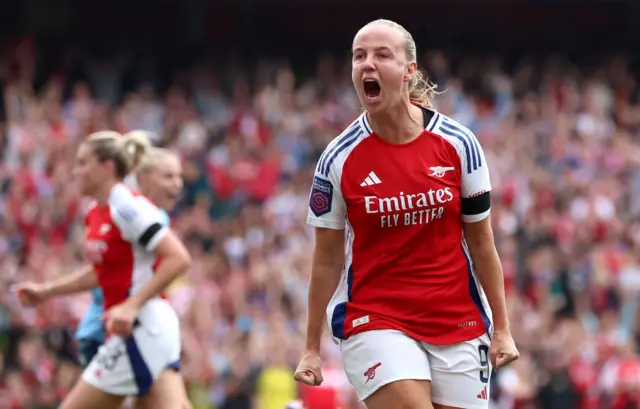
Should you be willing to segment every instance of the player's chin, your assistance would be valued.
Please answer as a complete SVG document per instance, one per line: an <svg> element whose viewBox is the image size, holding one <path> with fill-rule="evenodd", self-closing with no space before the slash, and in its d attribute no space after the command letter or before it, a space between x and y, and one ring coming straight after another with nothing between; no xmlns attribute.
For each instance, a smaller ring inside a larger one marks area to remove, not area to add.
<svg viewBox="0 0 640 409"><path fill-rule="evenodd" d="M160 207L166 211L171 213L176 206L178 200L178 196L176 195L167 195L162 202Z"/></svg>
<svg viewBox="0 0 640 409"><path fill-rule="evenodd" d="M176 205L179 199L179 193L169 193L167 197L167 203L169 208L173 209Z"/></svg>

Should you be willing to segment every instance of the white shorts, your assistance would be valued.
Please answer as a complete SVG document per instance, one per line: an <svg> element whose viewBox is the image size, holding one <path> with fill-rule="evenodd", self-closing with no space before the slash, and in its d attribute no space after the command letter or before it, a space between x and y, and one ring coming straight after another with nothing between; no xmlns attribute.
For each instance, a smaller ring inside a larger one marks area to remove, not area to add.
<svg viewBox="0 0 640 409"><path fill-rule="evenodd" d="M124 396L142 396L149 392L155 380L168 368L179 369L179 363L181 348L179 322L176 312L166 301L158 299L149 300L141 309L138 320L138 324L129 338L113 335L99 348L98 352L83 373L82 379L105 392L113 395Z"/></svg>
<svg viewBox="0 0 640 409"><path fill-rule="evenodd" d="M364 400L383 386L392 382L402 380L431 380L431 388L432 402L442 405L468 409L489 409L489 382L491 371L488 355L490 340L487 334L473 340L452 345L435 345L417 341L398 331L392 330L373 330L356 334L341 343L341 352L344 368L350 383L354 386L360 400Z"/></svg>

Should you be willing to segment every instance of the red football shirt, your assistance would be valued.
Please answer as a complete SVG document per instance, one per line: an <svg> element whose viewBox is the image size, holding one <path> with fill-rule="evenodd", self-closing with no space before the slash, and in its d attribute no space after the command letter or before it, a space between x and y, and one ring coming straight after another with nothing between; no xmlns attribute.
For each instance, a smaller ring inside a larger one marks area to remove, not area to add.
<svg viewBox="0 0 640 409"><path fill-rule="evenodd" d="M92 264L104 296L104 306L105 310L126 300L129 295L134 293L147 284L153 275L156 258L152 252L169 230L165 223L165 217L160 210L143 196L133 192L121 183L112 189L107 206L101 207L94 204L85 216L86 230L85 254Z"/></svg>
<svg viewBox="0 0 640 409"><path fill-rule="evenodd" d="M423 133L414 141L404 144L390 144L374 134L364 114L328 145L317 166L309 203L308 223L319 228L346 229L347 248L343 277L327 309L328 322L335 337L343 340L356 333L376 329L396 329L418 340L436 344L451 344L473 339L490 330L490 314L484 294L475 276L473 264L463 237L463 222L477 222L488 217L490 182L488 168L482 149L473 133L455 121L435 111Z"/></svg>

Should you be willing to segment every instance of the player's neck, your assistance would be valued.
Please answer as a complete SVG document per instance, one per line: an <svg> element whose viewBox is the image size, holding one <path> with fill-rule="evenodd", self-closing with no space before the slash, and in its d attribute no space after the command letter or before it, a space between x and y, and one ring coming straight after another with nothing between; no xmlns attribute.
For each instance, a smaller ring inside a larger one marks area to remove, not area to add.
<svg viewBox="0 0 640 409"><path fill-rule="evenodd" d="M111 182L111 181L104 184L99 190L96 194L92 195L97 202L99 206L103 207L107 205L113 188L115 186L119 183L117 182Z"/></svg>
<svg viewBox="0 0 640 409"><path fill-rule="evenodd" d="M424 131L423 114L420 108L410 103L404 103L392 109L372 115L367 113L370 124L374 133L379 137L387 142L394 144L400 144L407 143L417 138Z"/></svg>

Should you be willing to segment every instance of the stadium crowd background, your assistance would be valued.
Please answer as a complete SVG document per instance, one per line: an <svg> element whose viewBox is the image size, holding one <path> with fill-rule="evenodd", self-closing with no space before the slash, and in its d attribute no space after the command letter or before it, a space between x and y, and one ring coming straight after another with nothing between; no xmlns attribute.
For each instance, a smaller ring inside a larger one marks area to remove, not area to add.
<svg viewBox="0 0 640 409"><path fill-rule="evenodd" d="M195 409L282 409L286 403L299 397L315 409L358 408L341 368L337 346L327 337L324 347L324 388L299 389L292 378L303 344L307 284L313 236L305 223L310 179L320 151L360 112L350 79L350 62L344 53L331 55L310 51L306 71L283 59L260 59L247 66L214 58L190 61L159 81L153 65L132 65L129 57L97 59L68 50L53 53L31 37L17 37L0 57L0 81L4 98L0 101L0 281L0 409L53 409L79 375L73 333L89 299L87 295L53 301L35 310L20 310L7 289L19 280L41 280L68 273L83 262L82 200L77 197L70 176L76 145L90 132L102 129L153 131L158 144L178 151L184 160L185 190L173 224L193 254L194 266L189 276L173 285L168 294L182 318L184 339L183 369ZM423 65L443 93L437 98L435 107L471 128L482 142L491 167L494 229L505 272L513 333L521 353L521 359L492 378L492 409L618 409L637 407L640 390L640 318L637 313L640 288L640 86L630 61L624 54L577 62L557 54L508 62L495 55L431 50L424 54ZM343 28L353 35L360 25ZM427 50L418 37L418 49Z"/></svg>

